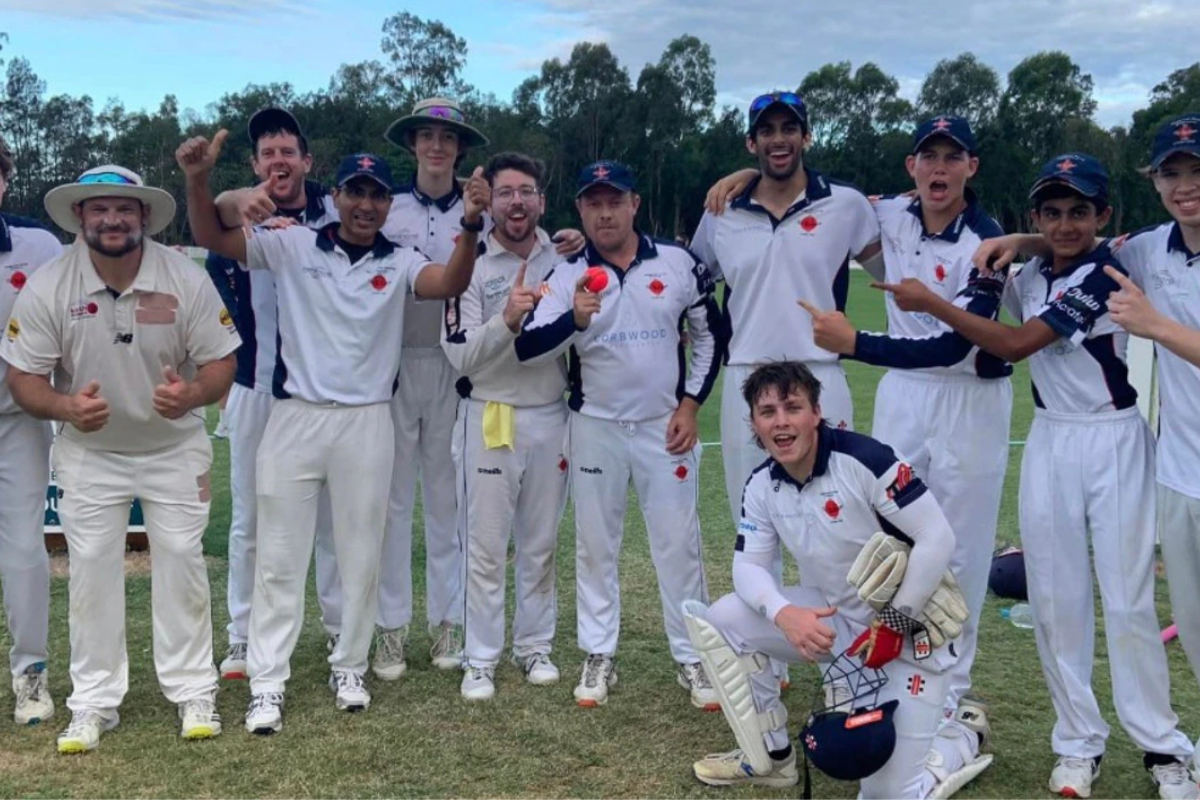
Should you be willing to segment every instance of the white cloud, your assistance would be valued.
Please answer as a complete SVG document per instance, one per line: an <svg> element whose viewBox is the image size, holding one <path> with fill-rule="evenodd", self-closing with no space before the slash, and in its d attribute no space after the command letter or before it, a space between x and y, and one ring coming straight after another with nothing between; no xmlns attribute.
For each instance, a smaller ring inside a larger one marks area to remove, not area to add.
<svg viewBox="0 0 1200 800"><path fill-rule="evenodd" d="M0 10L10 10L62 18L128 21L217 20L258 15L276 8L288 8L290 13L298 13L293 5L281 0L0 0Z"/></svg>

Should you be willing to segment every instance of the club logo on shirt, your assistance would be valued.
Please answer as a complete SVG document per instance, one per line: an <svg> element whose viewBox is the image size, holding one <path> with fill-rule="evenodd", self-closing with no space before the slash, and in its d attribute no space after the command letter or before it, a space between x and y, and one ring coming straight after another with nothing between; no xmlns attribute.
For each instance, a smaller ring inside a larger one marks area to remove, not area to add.
<svg viewBox="0 0 1200 800"><path fill-rule="evenodd" d="M685 463L678 463L673 471L673 474L678 481L683 482L688 478L689 470Z"/></svg>
<svg viewBox="0 0 1200 800"><path fill-rule="evenodd" d="M913 481L913 472L911 466L904 462L900 462L897 468L895 480L889 485L886 491L887 496L889 500L893 500Z"/></svg>
<svg viewBox="0 0 1200 800"><path fill-rule="evenodd" d="M72 322L92 318L97 314L99 310L98 305L94 302L85 300L81 300L69 307L69 317Z"/></svg>
<svg viewBox="0 0 1200 800"><path fill-rule="evenodd" d="M558 468L560 472L565 473L569 467L569 463L566 457L560 456L560 459L558 463Z"/></svg>
<svg viewBox="0 0 1200 800"><path fill-rule="evenodd" d="M937 283L940 284L944 283L947 273L944 265L940 263L935 266L934 275Z"/></svg>
<svg viewBox="0 0 1200 800"><path fill-rule="evenodd" d="M10 284L16 292L20 292L27 282L27 274L19 270L12 273L9 280Z"/></svg>
<svg viewBox="0 0 1200 800"><path fill-rule="evenodd" d="M813 214L808 214L800 219L799 226L802 232L807 235L813 235L821 223Z"/></svg>
<svg viewBox="0 0 1200 800"><path fill-rule="evenodd" d="M228 309L222 307L219 313L219 322L222 326L229 327L233 325L233 319Z"/></svg>
<svg viewBox="0 0 1200 800"><path fill-rule="evenodd" d="M826 501L823 507L825 513L832 521L838 521L839 519L842 507L835 498L830 497Z"/></svg>
<svg viewBox="0 0 1200 800"><path fill-rule="evenodd" d="M370 280L370 284L373 289L377 291L382 291L387 287L388 283L387 278L381 274L375 274Z"/></svg>
<svg viewBox="0 0 1200 800"><path fill-rule="evenodd" d="M654 278L648 283L648 288L652 295L656 297L660 297L667 287L659 278Z"/></svg>
<svg viewBox="0 0 1200 800"><path fill-rule="evenodd" d="M20 326L16 317L11 317L8 322L6 330L6 334L9 341L15 341L19 335L20 331Z"/></svg>

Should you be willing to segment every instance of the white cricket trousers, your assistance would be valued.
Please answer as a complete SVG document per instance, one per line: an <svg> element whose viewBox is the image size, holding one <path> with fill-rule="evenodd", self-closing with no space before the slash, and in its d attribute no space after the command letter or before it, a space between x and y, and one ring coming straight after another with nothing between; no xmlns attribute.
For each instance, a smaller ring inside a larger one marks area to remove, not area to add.
<svg viewBox="0 0 1200 800"><path fill-rule="evenodd" d="M328 661L332 668L365 674L373 632L388 488L391 480L393 430L387 403L359 406L317 405L294 399L275 401L258 454L258 556L249 625L248 668L252 693L282 692L290 673L290 659L302 627L306 578L312 551L321 489L327 487L331 503L333 543L342 591L342 632Z"/></svg>
<svg viewBox="0 0 1200 800"><path fill-rule="evenodd" d="M671 655L681 665L699 661L683 623L682 605L685 600L707 601L707 584L703 569L701 535L697 510L700 445L681 455L668 454L665 444L670 415L639 422L607 421L572 412L569 423L569 459L576 525L577 631L579 647L586 653L612 656L616 653L620 624L620 594L618 570L629 484L632 480L645 522L652 560L656 571Z"/></svg>
<svg viewBox="0 0 1200 800"><path fill-rule="evenodd" d="M130 511L134 498L140 499L150 544L153 657L161 690L171 703L216 696L218 676L213 661L211 601L201 541L209 519L212 447L202 428L182 444L147 453L119 453L91 449L60 435L53 445L53 466L60 491L59 512L69 550L70 568L69 588L70 670L74 690L66 704L73 711L111 712L119 707L128 689L128 663L126 647L124 551Z"/></svg>
<svg viewBox="0 0 1200 800"><path fill-rule="evenodd" d="M1114 701L1118 717L1135 745L1145 751L1190 758L1192 743L1177 730L1178 719L1171 707L1167 660L1160 636L1154 598L1155 531L1154 448L1152 435L1136 407L1114 412L1077 415L1036 410L1022 462L1019 509L1025 567L1037 647L1057 718L1052 735L1052 751L1061 756L1089 758L1103 754L1109 730L1101 715L1092 688L1095 630L1089 534L1103 610Z"/></svg>
<svg viewBox="0 0 1200 800"><path fill-rule="evenodd" d="M397 390L390 404L395 431L395 465L387 508L387 532L384 545L379 596L378 625L389 630L408 625L413 616L412 543L414 504L418 475L421 485L425 540L426 612L428 626L435 627L444 622L463 623L463 549L457 522L455 469L451 452L458 396L454 386L458 376L440 348L404 348Z"/></svg>
<svg viewBox="0 0 1200 800"><path fill-rule="evenodd" d="M942 700L948 687L949 674L937 671L932 658L920 663L912 659L911 641L906 642L902 656L883 667L889 681L878 693L877 705L898 698L899 704L893 718L897 734L896 748L888 762L876 773L861 781L859 798L924 798L937 780L923 768L943 717ZM734 651L741 655L762 654L773 660L793 664L808 663L788 641L781 630L732 592L717 601L708 610L707 618L723 635ZM768 668L751 673L751 686L757 710L761 713L774 712L786 719L786 709L780 700L780 683ZM864 626L839 614L821 621L834 630L836 639L831 652L835 656L848 648L857 636L865 630ZM817 588L789 586L780 590L792 604L802 608L822 608L831 604ZM779 728L764 732L764 741L769 751L785 749L791 741L785 721ZM962 767L962 756L952 747L943 752L952 759L945 764L951 773ZM862 697L862 705L868 705L872 698ZM823 670L828 664L818 662L817 666Z"/></svg>
<svg viewBox="0 0 1200 800"><path fill-rule="evenodd" d="M247 642L249 616L254 583L257 542L257 497L256 458L274 399L269 393L256 391L236 383L231 387L224 416L229 430L230 462L231 516L228 543L228 568L227 601L230 619L226 629L230 644ZM316 563L316 584L322 610L322 620L327 632L332 635L340 631L340 603L329 601L331 579L336 579L336 565L333 554L328 492L322 491L318 508Z"/></svg>
<svg viewBox="0 0 1200 800"><path fill-rule="evenodd" d="M19 413L0 415L0 579L3 583L3 599L8 630L12 638L9 659L12 676L18 676L33 664L46 661L49 617L49 565L43 530L46 509L51 431L50 423Z"/></svg>
<svg viewBox="0 0 1200 800"><path fill-rule="evenodd" d="M1196 678L1200 683L1200 499L1183 494L1162 484L1157 485L1158 509L1158 531L1168 583L1174 621L1177 626L1179 638Z"/></svg>
<svg viewBox="0 0 1200 800"><path fill-rule="evenodd" d="M542 406L515 408L514 447L486 448L483 438L484 401L465 399L460 402L455 431L454 453L458 476L460 526L466 533L466 571L465 656L471 667L495 666L499 662L505 639L505 604L509 533L514 541L515 612L513 619L513 653L519 657L551 652L557 618L555 560L559 525L565 504L568 466L564 451L567 411L563 401Z"/></svg>
<svg viewBox="0 0 1200 800"><path fill-rule="evenodd" d="M1012 388L1009 378L983 379L969 375L941 375L891 369L879 380L871 436L891 446L926 483L941 507L956 537L950 568L961 586L970 614L960 638L952 645L958 657L951 671L946 707L952 712L960 699L971 687L970 671L976 657L980 615L985 601L1009 452Z"/></svg>
<svg viewBox="0 0 1200 800"><path fill-rule="evenodd" d="M755 369L755 365L726 365L723 369L723 383L720 420L722 453L729 507L735 529L739 522L743 489L752 472L768 457L764 449L757 445L750 421L750 411L742 395L742 384ZM853 403L845 374L839 363L805 362L807 366L821 384L820 404L823 418L833 427L853 430Z"/></svg>

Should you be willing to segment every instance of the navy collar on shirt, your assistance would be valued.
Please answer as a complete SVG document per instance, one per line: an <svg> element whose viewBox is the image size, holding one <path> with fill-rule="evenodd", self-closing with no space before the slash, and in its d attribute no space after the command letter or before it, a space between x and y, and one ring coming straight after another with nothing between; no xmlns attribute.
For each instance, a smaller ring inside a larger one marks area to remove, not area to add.
<svg viewBox="0 0 1200 800"><path fill-rule="evenodd" d="M11 252L13 248L12 239L7 222L1 214L0 217L0 252Z"/></svg>
<svg viewBox="0 0 1200 800"><path fill-rule="evenodd" d="M306 197L305 220L309 225L323 218L326 212L324 197L328 192L323 185L315 181L305 180L304 184Z"/></svg>
<svg viewBox="0 0 1200 800"><path fill-rule="evenodd" d="M339 222L331 222L322 227L316 234L316 247L325 252L333 252L336 242L335 235L340 224ZM379 232L377 232L372 248L372 255L377 258L387 258L395 249L395 245Z"/></svg>
<svg viewBox="0 0 1200 800"><path fill-rule="evenodd" d="M397 194L409 193L421 204L427 206L435 206L444 213L450 210L458 200L463 197L462 188L457 179L453 183L451 191L442 197L434 198L417 188L415 177L411 182L398 188Z"/></svg>
<svg viewBox="0 0 1200 800"><path fill-rule="evenodd" d="M798 482L778 462L772 461L770 468L770 475L773 481L789 483L798 490L802 489L816 478L827 474L830 457L833 447L833 430L825 422L818 427L817 436L817 454L811 475L802 483Z"/></svg>
<svg viewBox="0 0 1200 800"><path fill-rule="evenodd" d="M1171 227L1167 244L1168 252L1175 251L1184 254L1189 266L1194 259L1200 257L1200 253L1194 253L1189 250L1184 240L1181 227L1178 222L1174 222Z"/></svg>
<svg viewBox="0 0 1200 800"><path fill-rule="evenodd" d="M938 239L952 243L957 243L964 228L975 228L981 216L985 216L974 191L968 187L963 195L968 205L955 219L952 223L939 233L931 234L926 230L919 197L914 198L907 210L919 220L922 227L923 237L930 239Z"/></svg>
<svg viewBox="0 0 1200 800"><path fill-rule="evenodd" d="M807 184L804 197L787 209L780 219L784 219L802 209L813 202L829 197L832 192L828 179L816 170L804 167L804 171L807 177ZM770 216L770 212L764 207L752 201L752 195L762 178L761 173L752 179L743 192L731 201L731 207L737 209L756 211Z"/></svg>
<svg viewBox="0 0 1200 800"><path fill-rule="evenodd" d="M1093 264L1115 263L1115 260L1107 243L1106 242L1071 262L1065 269L1057 273L1053 271L1053 258L1043 260L1039 265L1039 270L1046 278L1050 282L1069 275L1084 265Z"/></svg>
<svg viewBox="0 0 1200 800"><path fill-rule="evenodd" d="M610 266L622 280L626 270L649 259L657 258L658 253L657 248L652 239L635 228L635 232L638 236L638 250L632 263L625 269L616 266L602 256L595 248L590 239L586 241L585 248L583 254L589 266L597 266L602 264Z"/></svg>

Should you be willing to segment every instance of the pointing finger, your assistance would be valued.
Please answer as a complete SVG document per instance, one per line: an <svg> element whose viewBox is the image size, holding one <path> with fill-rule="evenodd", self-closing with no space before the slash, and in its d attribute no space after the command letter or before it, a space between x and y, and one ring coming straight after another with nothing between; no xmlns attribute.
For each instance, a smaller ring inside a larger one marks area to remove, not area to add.
<svg viewBox="0 0 1200 800"><path fill-rule="evenodd" d="M800 299L796 301L805 311L815 318L823 314L824 312L804 299Z"/></svg>
<svg viewBox="0 0 1200 800"><path fill-rule="evenodd" d="M1122 289L1132 294L1135 293L1141 294L1141 290L1131 281L1129 277L1121 272L1111 265L1106 265L1104 268L1105 273L1116 281Z"/></svg>
<svg viewBox="0 0 1200 800"><path fill-rule="evenodd" d="M514 280L514 287L523 287L527 268L527 261L522 260L519 268Z"/></svg>

